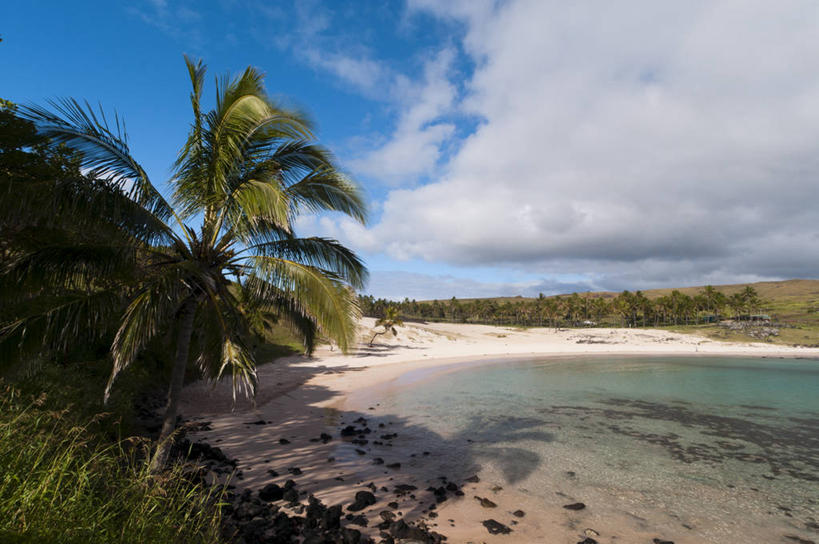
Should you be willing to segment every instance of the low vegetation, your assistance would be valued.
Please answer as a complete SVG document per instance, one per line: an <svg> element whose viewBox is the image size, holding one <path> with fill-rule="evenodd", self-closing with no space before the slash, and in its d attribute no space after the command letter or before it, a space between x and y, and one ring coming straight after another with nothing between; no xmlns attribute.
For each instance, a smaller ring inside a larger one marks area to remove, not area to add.
<svg viewBox="0 0 819 544"><path fill-rule="evenodd" d="M0 542L69 543L219 542L221 489L202 486L191 477L190 467L175 462L159 477L149 474L149 440L131 434L138 430L132 418L134 398L150 384L150 373L129 373L111 404L103 409L99 392L107 376L108 362L98 361L74 362L71 374L60 364L45 363L34 376L20 378L14 383L0 381Z"/></svg>

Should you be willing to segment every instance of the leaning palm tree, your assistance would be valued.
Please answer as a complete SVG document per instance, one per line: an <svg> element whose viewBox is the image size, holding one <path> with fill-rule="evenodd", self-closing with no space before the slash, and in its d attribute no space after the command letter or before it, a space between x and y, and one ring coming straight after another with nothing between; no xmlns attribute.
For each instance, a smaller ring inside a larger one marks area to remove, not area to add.
<svg viewBox="0 0 819 544"><path fill-rule="evenodd" d="M338 211L364 223L366 210L358 187L338 171L328 151L314 143L309 121L303 115L276 105L265 93L262 74L249 67L239 77L217 79L215 107L208 112L200 109L206 67L185 57L192 88L193 121L169 182L173 195L166 200L130 153L123 122L116 116L110 124L103 113L73 99L51 102L51 108L29 107L22 112L53 143L66 145L82 153L83 167L97 181L82 189L89 223L100 230L78 240L68 236L33 249L20 249L2 270L5 284L28 285L30 302L46 291L70 293L32 306L39 310L5 325L0 335L22 345L35 331L54 346L66 346L76 331L116 319L116 330L111 347L113 369L104 394L106 402L118 374L131 364L148 343L170 334L176 347L162 427L152 469L164 467L175 428L178 404L188 362L194 362L207 378L232 377L234 393L254 394L256 385L256 364L246 339L261 315L271 315L299 332L309 353L319 334L334 340L343 351L352 346L359 313L354 291L366 281L366 270L357 256L334 240L317 237L300 238L293 232L293 220L303 212ZM74 206L73 199L55 198L39 208ZM117 313L116 301L124 300L124 311Z"/></svg>
<svg viewBox="0 0 819 544"><path fill-rule="evenodd" d="M375 327L383 327L384 331L375 331L369 343L370 348L378 335L386 334L388 332L392 332L393 336L397 336L397 331L396 326L402 326L403 322L399 314L399 309L393 305L389 305L385 311L384 317L379 318L375 323Z"/></svg>

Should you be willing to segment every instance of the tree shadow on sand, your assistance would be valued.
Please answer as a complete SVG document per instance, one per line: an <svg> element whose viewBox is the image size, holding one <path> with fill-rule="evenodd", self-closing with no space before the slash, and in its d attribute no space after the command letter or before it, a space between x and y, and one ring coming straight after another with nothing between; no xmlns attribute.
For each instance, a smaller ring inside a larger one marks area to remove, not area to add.
<svg viewBox="0 0 819 544"><path fill-rule="evenodd" d="M364 412L315 406L333 400L337 394L326 387L308 384L290 389L281 396L269 398L262 394L255 408L247 406L235 412L194 416L191 420L208 421L211 430L196 433L192 438L220 447L229 457L237 458L239 471L232 482L238 487L257 490L269 483L283 484L288 478L296 481L303 503L311 492L329 504L343 504L345 509L354 499L355 493L370 488L378 501L362 512L373 524L380 522L377 514L393 502L400 504L397 510L409 519L418 519L430 510L431 505L446 501L474 500L467 483L487 462L503 477L502 485L514 485L530 476L544 462L539 454L527 448L524 442L551 442L555 436L541 430L542 420L513 416L490 419L474 416L455 434L444 436L424 425L397 414L385 412L376 404ZM300 379L323 372L352 372L360 369L343 367L331 369L301 367L298 371ZM208 406L216 407L222 402L215 399ZM322 441L321 432L332 438Z"/></svg>
<svg viewBox="0 0 819 544"><path fill-rule="evenodd" d="M394 344L374 343L372 346L368 345L363 345L358 348L355 356L360 358L367 357L382 357L387 356L399 350L422 350L429 349L421 346L412 346L408 344Z"/></svg>

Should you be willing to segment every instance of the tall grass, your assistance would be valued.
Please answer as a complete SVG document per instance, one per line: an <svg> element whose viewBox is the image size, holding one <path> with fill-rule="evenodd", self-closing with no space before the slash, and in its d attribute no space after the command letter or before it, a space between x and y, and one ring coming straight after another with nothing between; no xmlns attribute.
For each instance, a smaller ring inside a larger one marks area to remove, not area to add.
<svg viewBox="0 0 819 544"><path fill-rule="evenodd" d="M219 502L222 496L218 490L193 483L181 464L159 477L150 476L144 451L148 444L139 439L105 441L91 429L95 421L78 422L69 411L49 408L44 394L37 398L26 397L17 388L0 382L0 542L99 543L130 543L219 542Z"/></svg>

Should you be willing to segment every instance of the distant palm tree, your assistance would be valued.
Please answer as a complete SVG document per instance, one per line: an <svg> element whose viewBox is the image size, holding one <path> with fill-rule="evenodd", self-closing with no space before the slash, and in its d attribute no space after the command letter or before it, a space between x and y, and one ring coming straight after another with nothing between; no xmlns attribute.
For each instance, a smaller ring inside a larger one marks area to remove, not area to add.
<svg viewBox="0 0 819 544"><path fill-rule="evenodd" d="M759 308L762 304L762 301L757 292L753 287L749 285L744 288L741 293L747 310L748 315L752 314L757 312Z"/></svg>
<svg viewBox="0 0 819 544"><path fill-rule="evenodd" d="M543 300L542 306L541 315L547 319L551 327L557 329L556 319L560 314L562 310L559 297L553 297Z"/></svg>
<svg viewBox="0 0 819 544"><path fill-rule="evenodd" d="M359 311L353 289L364 284L367 271L356 255L334 240L316 237L298 238L292 228L294 219L302 212L339 211L364 223L366 210L358 187L338 171L329 152L314 143L309 121L303 115L277 106L266 94L261 73L249 67L238 77L217 79L215 108L203 113L200 105L206 68L201 63L185 58L192 86L193 122L169 183L173 193L169 202L153 185L141 165L130 155L123 123L116 116L112 127L101 112L70 98L52 103L52 110L32 106L22 111L48 139L82 152L84 168L102 181L97 188L107 195L95 210L98 232L89 232L84 243L64 246L55 238L49 251L19 251L4 268L5 281L30 288L32 301L44 286L69 290L75 298L63 299L5 327L3 337L19 340L36 329L56 345L68 344L77 330L115 318L117 330L111 348L113 368L105 393L106 401L115 379L153 339L173 334L175 353L159 445L151 464L154 471L164 467L175 427L178 403L188 362L195 362L205 376L215 380L231 374L235 394L256 392L256 362L245 340L262 314L272 314L301 334L307 351L312 350L319 331L346 351L353 343ZM117 316L111 308L111 300L124 296L127 309ZM46 208L73 205L56 200L39 204Z"/></svg>
<svg viewBox="0 0 819 544"><path fill-rule="evenodd" d="M740 318L743 310L746 306L746 301L742 293L734 293L728 297L727 305L732 309L734 319Z"/></svg>
<svg viewBox="0 0 819 544"><path fill-rule="evenodd" d="M390 305L386 310L384 317L378 319L375 324L375 327L383 327L384 331L376 331L370 341L368 346L372 346L373 342L378 335L386 334L388 332L392 332L393 336L397 336L396 326L403 326L403 322L399 314L399 309L395 306Z"/></svg>
<svg viewBox="0 0 819 544"><path fill-rule="evenodd" d="M706 307L715 317L718 316L720 308L726 304L726 298L724 294L710 285L706 285L701 292L706 302Z"/></svg>

